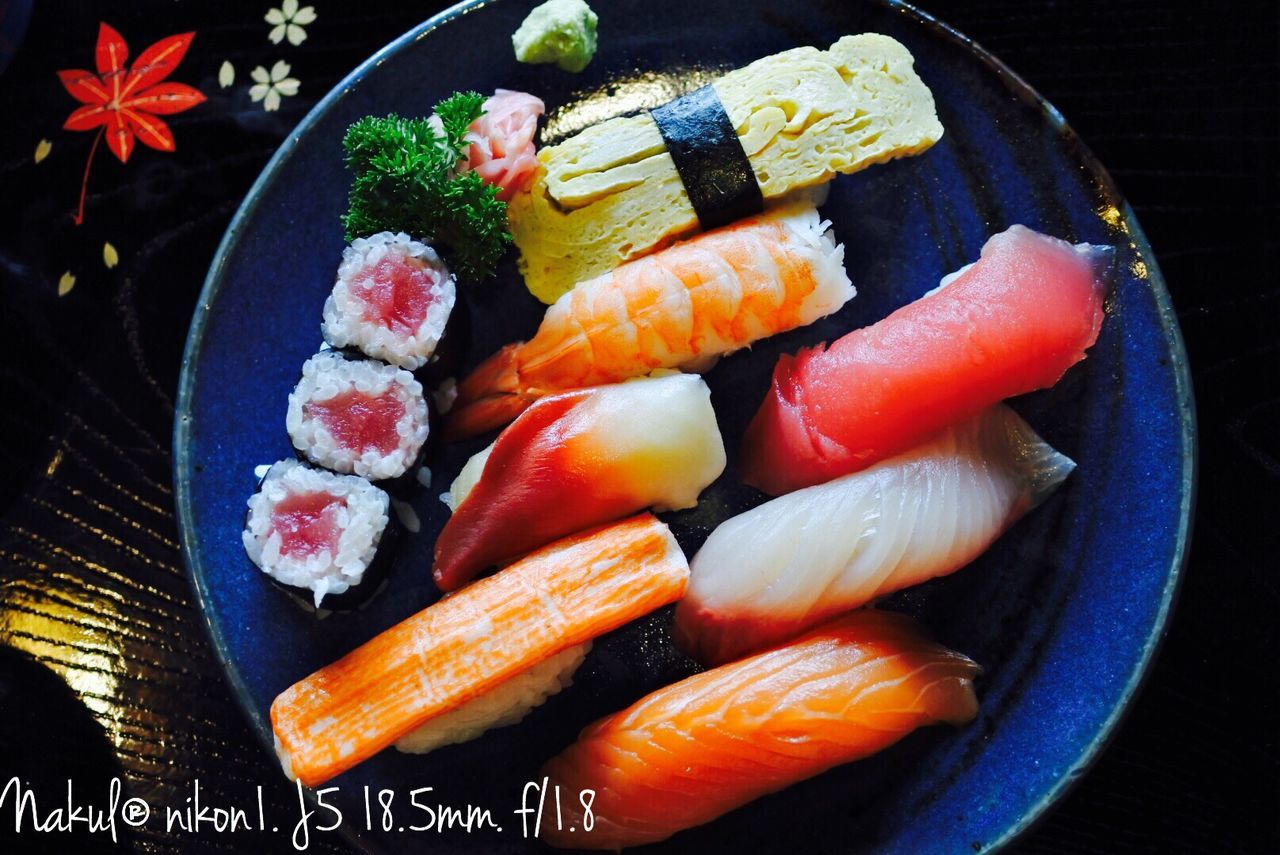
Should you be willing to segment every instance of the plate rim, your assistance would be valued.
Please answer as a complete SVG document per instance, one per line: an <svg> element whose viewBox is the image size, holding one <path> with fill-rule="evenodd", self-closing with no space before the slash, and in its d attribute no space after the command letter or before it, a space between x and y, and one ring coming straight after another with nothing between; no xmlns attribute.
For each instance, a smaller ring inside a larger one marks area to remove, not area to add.
<svg viewBox="0 0 1280 855"><path fill-rule="evenodd" d="M1129 203L1103 164L1052 104L1016 72L972 38L933 15L902 0L866 0L908 18L964 50L986 65L1015 96L1040 110L1048 122L1069 142L1113 206L1143 263L1173 371L1181 450L1179 523L1157 613L1119 697L1100 728L1069 767L1023 815L983 848L993 852L1003 850L1040 824L1079 783L1114 739L1144 686L1167 633L1188 563L1199 476L1199 444L1194 392L1186 349L1166 282L1151 246ZM172 442L173 482L181 554L203 625L236 702L270 756L276 753L267 716L255 703L237 665L226 654L228 647L221 627L212 620L207 578L197 551L189 485L191 468L190 429L197 359L226 262L240 240L243 225L259 206L263 191L308 132L368 71L440 26L500 0L464 0L432 16L374 52L325 93L291 131L260 172L231 219L211 261L192 316L182 356ZM339 832L349 843L363 850L363 839L344 825Z"/></svg>
<svg viewBox="0 0 1280 855"><path fill-rule="evenodd" d="M278 755L270 734L269 714L258 708L237 665L227 655L228 646L221 626L212 619L207 577L196 547L195 529L189 485L192 461L190 451L191 411L196 380L196 365L210 313L221 285L221 274L241 238L244 223L260 206L263 191L312 127L331 110L356 82L388 57L447 22L498 0L463 0L420 23L374 52L325 93L296 125L266 163L234 213L213 256L193 312L181 359L172 442L172 476L181 556L200 614L200 622L208 635L216 659L231 688L237 706L248 719L257 741L265 747L269 757ZM340 837L364 851L361 839L344 823L339 828ZM314 803L314 791L302 788L308 800Z"/></svg>
<svg viewBox="0 0 1280 855"><path fill-rule="evenodd" d="M1147 282L1153 298L1173 370L1180 431L1181 461L1179 524L1157 614L1119 698L1102 725L1073 763L1026 813L990 845L990 851L1001 851L1040 824L1083 779L1115 737L1150 675L1155 660L1166 637L1170 619L1176 607L1189 556L1199 476L1199 443L1194 390L1184 341L1168 287L1152 247L1131 206L1104 165L1054 105L1008 65L976 41L935 16L901 0L871 0L906 15L970 52L999 76L1007 88L1025 102L1038 106L1053 127L1069 141L1118 211L1122 223L1147 270Z"/></svg>

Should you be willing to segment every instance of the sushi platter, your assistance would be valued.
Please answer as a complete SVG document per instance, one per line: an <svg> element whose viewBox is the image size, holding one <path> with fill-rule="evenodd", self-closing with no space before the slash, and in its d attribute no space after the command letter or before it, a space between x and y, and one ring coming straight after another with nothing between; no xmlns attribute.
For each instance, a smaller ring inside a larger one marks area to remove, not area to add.
<svg viewBox="0 0 1280 855"><path fill-rule="evenodd" d="M653 851L953 852L1002 848L1053 804L1099 752L1137 688L1161 634L1184 558L1195 466L1190 390L1177 322L1142 231L1102 168L1052 107L995 58L928 15L898 2L800 3L783 13L771 2L497 2L458 5L381 50L318 104L267 166L231 225L210 271L184 356L174 454L182 543L213 641L244 710L302 799L349 817L333 827L366 852L404 852L406 835L431 830L414 849L454 853L655 847ZM478 821L451 829L413 825L423 789Z"/></svg>

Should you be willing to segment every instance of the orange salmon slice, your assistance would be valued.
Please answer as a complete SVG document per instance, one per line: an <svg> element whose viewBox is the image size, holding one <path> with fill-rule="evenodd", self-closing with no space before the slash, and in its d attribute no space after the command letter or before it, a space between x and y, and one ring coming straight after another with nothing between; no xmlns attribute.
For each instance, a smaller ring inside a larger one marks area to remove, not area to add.
<svg viewBox="0 0 1280 855"><path fill-rule="evenodd" d="M752 800L837 766L878 752L919 727L944 722L959 725L973 720L978 708L972 681L981 669L972 660L929 641L911 618L888 612L862 609L823 626L792 642L694 676L654 692L627 709L588 726L575 743L545 766L543 772L565 795L562 822L543 821L542 838L551 845L568 848L615 849L660 841L681 830L705 823ZM593 791L589 832L579 793Z"/></svg>

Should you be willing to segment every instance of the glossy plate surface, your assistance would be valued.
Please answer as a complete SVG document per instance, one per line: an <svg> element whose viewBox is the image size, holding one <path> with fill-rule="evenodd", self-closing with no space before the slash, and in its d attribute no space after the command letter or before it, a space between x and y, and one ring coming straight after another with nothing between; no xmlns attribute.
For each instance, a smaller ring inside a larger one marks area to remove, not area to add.
<svg viewBox="0 0 1280 855"><path fill-rule="evenodd" d="M836 179L823 211L846 246L846 267L860 294L838 314L725 359L706 378L731 452L765 391L776 357L875 321L934 287L941 276L974 259L987 236L1017 222L1065 238L1119 246L1118 277L1098 344L1055 388L1013 402L1045 438L1080 464L1065 486L968 569L890 599L888 606L917 614L936 638L982 663L980 718L967 728L923 730L877 757L832 771L671 840L663 851L793 851L802 836L809 851L949 853L1002 845L1042 814L1099 751L1141 680L1169 613L1186 547L1196 459L1191 394L1181 342L1164 285L1138 224L1104 172L1057 114L1020 80L964 37L907 6L819 1L782 7L772 0L626 0L599 4L601 45L598 57L581 76L515 63L508 39L532 4L502 1L455 8L392 44L357 70L317 106L271 161L231 225L209 274L184 361L175 445L177 491L184 549L212 636L236 693L268 746L268 706L280 690L433 601L429 572L431 545L447 514L438 497L481 441L435 449L429 462L436 483L412 500L423 530L402 544L389 585L364 611L315 619L270 585L245 557L239 538L256 466L291 455L283 424L286 399L301 365L320 343L320 311L344 245L339 222L348 183L339 146L346 124L367 113L421 115L454 89L518 88L544 97L550 111L546 134L559 136L610 115L655 105L725 70L791 46L828 45L847 32L882 31L905 43L935 97L946 135L928 154ZM523 785L586 724L689 672L691 665L670 647L668 609L600 640L571 687L520 724L422 758L387 752L335 781L346 832L371 851L399 851L410 835L423 850L457 852L530 852L515 814ZM497 280L469 290L472 363L534 330L542 314L508 261ZM431 786L430 803L487 806L504 831L413 835L365 830L363 786L395 790L393 828L424 819L407 808L410 789ZM759 502L760 495L739 483L733 461L696 510L666 516L690 556L716 523Z"/></svg>

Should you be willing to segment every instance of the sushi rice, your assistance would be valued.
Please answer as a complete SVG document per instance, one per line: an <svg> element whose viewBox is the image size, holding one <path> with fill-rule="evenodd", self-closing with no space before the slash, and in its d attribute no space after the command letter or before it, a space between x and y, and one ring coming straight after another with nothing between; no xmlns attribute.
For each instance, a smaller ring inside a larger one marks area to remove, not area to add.
<svg viewBox="0 0 1280 855"><path fill-rule="evenodd" d="M566 537L522 558L503 570L442 598L283 691L272 703L270 717L284 771L308 787L315 788L397 742L420 751L469 738L490 727L515 719L567 684L568 674L585 653L584 643L679 599L689 579L688 563L667 525L648 513Z"/></svg>
<svg viewBox="0 0 1280 855"><path fill-rule="evenodd" d="M344 250L335 285L324 305L322 330L326 341L336 348L354 347L367 355L412 371L426 364L438 345L456 301L456 281L431 246L411 239L406 233L382 232L366 238L358 238ZM415 284L426 289L427 308L421 321L414 329L406 331L369 316L370 305L363 292L377 287L383 261L397 262L415 274Z"/></svg>
<svg viewBox="0 0 1280 855"><path fill-rule="evenodd" d="M548 699L572 684L572 676L591 648L592 642L588 641L564 650L452 710L434 718L396 742L394 748L405 753L424 754L446 745L462 743L476 738L491 729L516 724Z"/></svg>
<svg viewBox="0 0 1280 855"><path fill-rule="evenodd" d="M356 474L376 481L401 477L416 463L429 432L427 406L422 386L408 371L370 360L350 360L333 351L324 351L313 356L304 364L301 379L289 397L286 427L294 446L315 464L345 474ZM308 405L314 402L322 403L352 391L375 396L390 393L404 405L404 412L394 426L399 438L398 447L385 455L374 448L355 449L343 446L321 420L308 413Z"/></svg>
<svg viewBox="0 0 1280 855"><path fill-rule="evenodd" d="M857 294L844 266L845 249L843 243L838 243L830 220L821 218L812 196L799 195L789 204L774 206L766 216L774 218L787 229L795 251L812 265L815 288L798 308L799 318L798 326L805 326L840 309ZM817 197L826 199L824 193Z"/></svg>
<svg viewBox="0 0 1280 855"><path fill-rule="evenodd" d="M260 488L248 501L248 514L242 540L249 558L265 573L283 584L313 591L316 608L327 594L340 594L359 584L373 560L389 521L389 496L362 477L336 474L311 468L295 460L283 460L271 466L262 481ZM323 493L343 499L334 516L334 523L340 532L335 549L324 548L310 553L290 553L282 550L282 536L273 524L275 508L289 496Z"/></svg>

